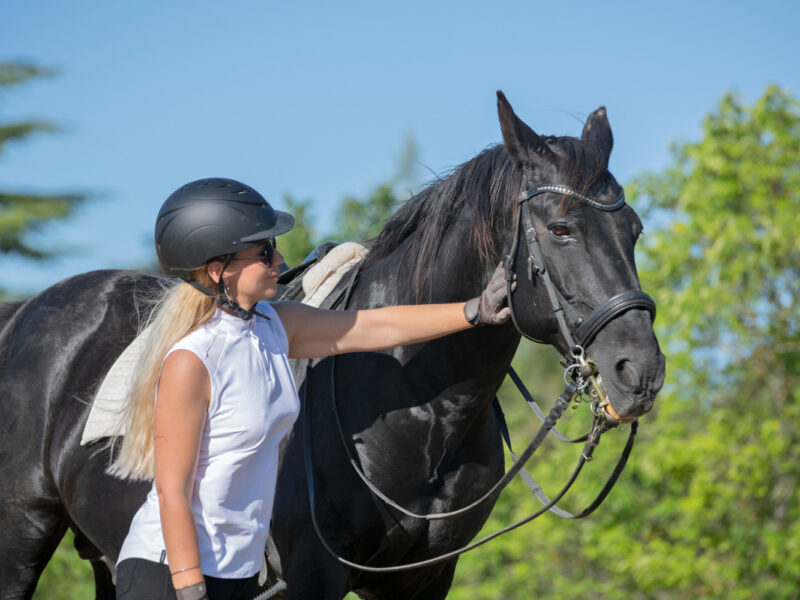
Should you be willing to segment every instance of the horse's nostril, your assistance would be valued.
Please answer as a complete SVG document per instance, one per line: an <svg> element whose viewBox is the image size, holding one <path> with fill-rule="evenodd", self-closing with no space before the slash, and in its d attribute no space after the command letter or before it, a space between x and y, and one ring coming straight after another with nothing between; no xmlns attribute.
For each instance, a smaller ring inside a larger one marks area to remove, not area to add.
<svg viewBox="0 0 800 600"><path fill-rule="evenodd" d="M641 393L643 389L642 379L637 368L633 362L626 358L624 358L617 361L615 367L617 375L623 384L631 390L635 394Z"/></svg>

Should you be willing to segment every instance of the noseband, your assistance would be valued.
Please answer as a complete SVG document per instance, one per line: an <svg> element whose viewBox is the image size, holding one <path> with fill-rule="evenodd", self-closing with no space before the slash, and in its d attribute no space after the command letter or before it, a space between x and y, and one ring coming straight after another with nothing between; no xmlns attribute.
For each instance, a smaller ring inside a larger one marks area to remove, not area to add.
<svg viewBox="0 0 800 600"><path fill-rule="evenodd" d="M518 200L520 207L515 218L515 232L511 249L505 260L505 269L508 288L508 301L514 325L521 334L535 342L546 343L527 330L520 315L521 306L519 295L515 295L512 284L516 277L517 259L521 234L524 235L528 253L527 274L531 285L536 286L536 275L542 280L561 333L572 355L590 344L602 328L618 316L634 308L647 310L651 315L651 320L655 319L656 305L649 295L638 289L630 289L617 294L608 299L584 319L577 312L557 289L546 266L537 233L533 226L528 201L539 195L551 193L578 198L593 208L606 212L616 211L625 205L624 190L612 202L603 202L583 195L565 186L552 184L541 184L528 188L524 178ZM571 328L567 322L567 318L572 322Z"/></svg>

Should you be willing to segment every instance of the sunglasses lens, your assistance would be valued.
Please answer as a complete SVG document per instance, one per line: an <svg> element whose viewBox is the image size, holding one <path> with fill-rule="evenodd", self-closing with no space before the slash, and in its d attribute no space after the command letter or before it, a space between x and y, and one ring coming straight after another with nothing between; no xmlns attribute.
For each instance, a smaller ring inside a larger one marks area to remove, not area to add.
<svg viewBox="0 0 800 600"><path fill-rule="evenodd" d="M266 241L264 255L264 261L267 265L271 266L274 258L274 252L276 248L276 241L274 237L270 238Z"/></svg>

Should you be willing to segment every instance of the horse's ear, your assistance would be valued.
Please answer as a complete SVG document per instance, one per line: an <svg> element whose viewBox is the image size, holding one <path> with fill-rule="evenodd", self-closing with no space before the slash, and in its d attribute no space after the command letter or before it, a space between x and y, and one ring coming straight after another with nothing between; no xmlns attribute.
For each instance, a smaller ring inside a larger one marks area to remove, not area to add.
<svg viewBox="0 0 800 600"><path fill-rule="evenodd" d="M497 90L498 104L498 114L505 147L507 151L517 164L521 165L537 155L536 154L548 156L552 153L543 138L534 132L530 127L517 117L502 91Z"/></svg>
<svg viewBox="0 0 800 600"><path fill-rule="evenodd" d="M613 145L613 136L607 115L605 107L601 107L589 115L584 126L581 137L582 140L593 144L601 151L605 159L607 165Z"/></svg>

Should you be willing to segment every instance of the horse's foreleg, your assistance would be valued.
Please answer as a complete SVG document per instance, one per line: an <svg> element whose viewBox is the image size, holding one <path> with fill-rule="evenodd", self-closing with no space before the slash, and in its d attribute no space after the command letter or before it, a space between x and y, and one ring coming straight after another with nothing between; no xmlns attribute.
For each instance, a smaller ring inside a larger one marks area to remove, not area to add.
<svg viewBox="0 0 800 600"><path fill-rule="evenodd" d="M104 555L80 530L76 530L74 544L75 548L82 559L89 560L93 570L95 585L95 600L115 600L116 595L114 582L116 573L114 562Z"/></svg>
<svg viewBox="0 0 800 600"><path fill-rule="evenodd" d="M95 585L95 600L115 600L116 593L111 571L114 566L105 556L102 560L94 560L90 561L93 569Z"/></svg>
<svg viewBox="0 0 800 600"><path fill-rule="evenodd" d="M3 493L0 501L0 600L18 600L31 598L40 576L66 531L68 526L67 518L58 502L39 499L31 501L21 501L19 497Z"/></svg>

